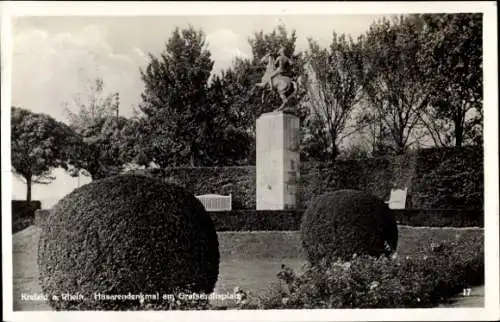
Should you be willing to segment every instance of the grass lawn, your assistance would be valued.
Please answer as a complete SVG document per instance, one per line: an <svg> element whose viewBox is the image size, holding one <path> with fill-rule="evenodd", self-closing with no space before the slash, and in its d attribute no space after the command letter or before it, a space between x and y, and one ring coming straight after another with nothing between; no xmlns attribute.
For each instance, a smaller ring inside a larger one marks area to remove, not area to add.
<svg viewBox="0 0 500 322"><path fill-rule="evenodd" d="M296 269L301 269L306 260L301 249L299 232L294 231L274 232L219 232L219 239L221 258L219 279L215 291L219 293L231 292L237 286L254 294L260 295L265 292L269 284L277 281L276 275L280 269L282 263ZM13 235L13 293L14 310L32 311L51 310L46 302L25 301L21 300L21 293L41 293L41 289L38 283L38 268L36 262L38 237L40 229L35 226L31 226ZM421 248L427 246L434 241L455 240L467 235L483 235L485 230L476 228L465 229L447 228L428 228L399 226L398 256L412 256L418 253ZM477 307L483 305L482 301L475 301L473 306ZM231 299L220 305L232 306ZM470 306L465 302L463 306Z"/></svg>

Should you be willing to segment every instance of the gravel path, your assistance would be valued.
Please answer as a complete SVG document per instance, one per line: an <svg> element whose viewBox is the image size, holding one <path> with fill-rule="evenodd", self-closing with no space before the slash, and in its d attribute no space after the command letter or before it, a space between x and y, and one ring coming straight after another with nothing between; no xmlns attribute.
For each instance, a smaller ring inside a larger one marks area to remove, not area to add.
<svg viewBox="0 0 500 322"><path fill-rule="evenodd" d="M451 303L447 304L443 304L438 307L442 308L458 308L458 307L462 308L466 307L467 308L479 308L484 307L484 303L485 289L484 285L480 286L470 288L470 294L466 295L461 294L451 299Z"/></svg>

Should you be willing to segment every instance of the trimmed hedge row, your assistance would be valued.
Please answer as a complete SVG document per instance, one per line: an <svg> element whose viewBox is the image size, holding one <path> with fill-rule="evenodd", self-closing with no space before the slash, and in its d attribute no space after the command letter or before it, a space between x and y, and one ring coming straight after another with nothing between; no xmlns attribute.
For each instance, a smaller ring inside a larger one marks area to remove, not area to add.
<svg viewBox="0 0 500 322"><path fill-rule="evenodd" d="M278 231L299 230L302 217L305 210L270 210L266 211L256 210L233 210L229 212L209 212L217 231ZM396 220L399 225L431 227L484 227L484 218L483 211L479 210L439 209L396 209L392 211Z"/></svg>
<svg viewBox="0 0 500 322"><path fill-rule="evenodd" d="M209 212L217 231L288 231L299 230L302 217L305 210L297 210L233 210L229 212ZM476 210L440 209L403 209L399 210L392 210L398 224L407 226L424 227L484 227L484 216L482 211ZM35 222L36 225L41 225L48 212L47 210L37 211Z"/></svg>
<svg viewBox="0 0 500 322"><path fill-rule="evenodd" d="M184 187L188 191L196 195L209 194L213 193L225 195L232 194L232 205L233 209L256 209L256 189L255 185L256 171L255 167L251 166L236 167L184 167L160 169L140 170L135 171L138 173L161 178L170 183L177 184Z"/></svg>
<svg viewBox="0 0 500 322"><path fill-rule="evenodd" d="M37 209L41 209L41 202L39 201L30 201L16 200L12 200L12 220L30 218L34 217L34 214Z"/></svg>
<svg viewBox="0 0 500 322"><path fill-rule="evenodd" d="M484 227L484 211L480 209L402 209L400 210L392 210L398 223L398 224L410 226L448 227Z"/></svg>
<svg viewBox="0 0 500 322"><path fill-rule="evenodd" d="M41 208L41 201L29 201L31 202L20 200L12 200L11 206L12 220L12 232L14 233L23 229L30 225L34 222L35 215L35 211Z"/></svg>
<svg viewBox="0 0 500 322"><path fill-rule="evenodd" d="M418 165L415 170L412 187L412 199L414 204L421 208L461 208L465 209L470 208L483 209L484 201L484 174L483 150L476 147L463 147L461 148L451 148L427 149L419 151L416 162Z"/></svg>
<svg viewBox="0 0 500 322"><path fill-rule="evenodd" d="M233 210L229 212L209 212L217 231L290 231L299 230L302 217L304 210ZM400 210L393 210L394 215L398 224L407 226L424 227L484 227L484 219L483 212L478 210L436 209L402 209ZM35 225L39 226L43 223L48 211L44 210L38 210L36 216Z"/></svg>
<svg viewBox="0 0 500 322"><path fill-rule="evenodd" d="M298 208L307 208L313 197L324 193L341 189L353 189L366 191L383 200L389 199L391 189L409 187L406 202L406 208L453 209L482 209L484 200L483 193L483 154L482 147L425 149L402 156L392 156L354 160L338 160L330 164L309 162L301 164L298 186ZM138 170L139 173L162 178L167 181L183 186L189 191L197 195L211 193L227 195L232 193L233 201L233 209L256 209L256 168L252 166L241 166L239 167L196 167Z"/></svg>
<svg viewBox="0 0 500 322"><path fill-rule="evenodd" d="M209 212L217 231L290 231L299 230L303 214L305 209L298 209L296 210L234 210L227 212ZM392 211L398 224L407 226L424 227L484 227L484 212L479 210L439 209L394 209ZM48 210L37 210L35 218L35 225L40 225L44 222L44 218L48 214Z"/></svg>
<svg viewBox="0 0 500 322"><path fill-rule="evenodd" d="M233 210L229 212L209 212L217 231L280 231L299 230L300 228L301 220L304 210Z"/></svg>
<svg viewBox="0 0 500 322"><path fill-rule="evenodd" d="M388 158L372 158L374 159L350 160L347 161L341 160L329 164L307 163L302 165L300 176L298 183L299 199L299 207L307 208L314 197L330 192L342 189L362 190L384 200L388 200L392 186L394 186L393 180L392 161Z"/></svg>

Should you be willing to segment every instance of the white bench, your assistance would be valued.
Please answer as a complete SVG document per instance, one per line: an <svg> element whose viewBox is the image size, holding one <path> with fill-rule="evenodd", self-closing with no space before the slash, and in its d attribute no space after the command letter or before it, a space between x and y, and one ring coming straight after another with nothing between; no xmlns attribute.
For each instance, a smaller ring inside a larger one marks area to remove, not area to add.
<svg viewBox="0 0 500 322"><path fill-rule="evenodd" d="M390 209L405 209L406 204L407 192L408 188L404 188L406 189L391 189L390 197L389 201L386 201Z"/></svg>
<svg viewBox="0 0 500 322"><path fill-rule="evenodd" d="M232 195L230 194L226 196L225 195L211 194L206 194L204 195L197 195L196 198L199 199L204 206L207 211L228 211L232 210Z"/></svg>

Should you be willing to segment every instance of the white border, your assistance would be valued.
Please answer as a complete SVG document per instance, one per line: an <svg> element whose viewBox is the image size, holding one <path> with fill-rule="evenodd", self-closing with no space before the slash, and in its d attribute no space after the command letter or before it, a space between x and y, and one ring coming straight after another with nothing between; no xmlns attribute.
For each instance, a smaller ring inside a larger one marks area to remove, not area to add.
<svg viewBox="0 0 500 322"><path fill-rule="evenodd" d="M10 216L2 216L3 233L2 238L4 301L4 321L86 321L97 318L108 320L133 321L197 320L218 321L261 321L284 320L290 321L365 320L381 321L410 320L464 320L496 320L500 319L499 274L498 146L498 100L496 95L498 87L497 64L497 25L496 2L491 1L475 2L324 2L140 2L71 2L2 2L0 6L2 13L1 37L2 89L1 102L2 130L2 214L11 214L10 134L10 129L11 75L11 17L17 16L74 15L110 16L167 15L275 15L378 14L432 12L484 12L483 38L484 42L484 127L485 147L484 151L485 179L485 258L486 262L485 309L432 309L334 310L227 311L152 312L12 312L12 241Z"/></svg>

